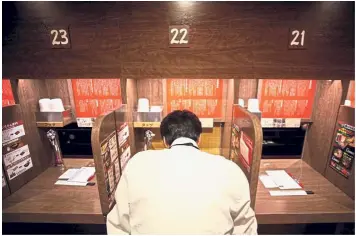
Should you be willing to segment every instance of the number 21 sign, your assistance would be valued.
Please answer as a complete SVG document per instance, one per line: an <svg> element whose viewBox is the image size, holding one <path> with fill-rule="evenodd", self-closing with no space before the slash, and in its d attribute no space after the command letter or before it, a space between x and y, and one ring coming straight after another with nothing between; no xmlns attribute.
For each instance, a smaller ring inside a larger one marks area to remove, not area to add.
<svg viewBox="0 0 356 236"><path fill-rule="evenodd" d="M306 40L305 41L306 35L306 30L302 28L300 29L290 29L289 32L289 45L288 43L289 49L304 49L306 48L305 44Z"/></svg>
<svg viewBox="0 0 356 236"><path fill-rule="evenodd" d="M173 25L169 27L169 47L188 47L190 46L189 37L189 26L185 25Z"/></svg>

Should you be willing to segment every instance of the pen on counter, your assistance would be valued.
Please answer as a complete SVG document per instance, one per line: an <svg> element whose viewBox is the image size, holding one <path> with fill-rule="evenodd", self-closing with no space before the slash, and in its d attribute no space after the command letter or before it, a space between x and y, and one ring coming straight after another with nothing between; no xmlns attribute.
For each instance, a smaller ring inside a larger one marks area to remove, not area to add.
<svg viewBox="0 0 356 236"><path fill-rule="evenodd" d="M287 174L291 176L303 189L304 187L304 185L299 181L295 178L294 177L291 173L287 172ZM313 194L314 194L314 192L310 190L305 190L305 191L308 195Z"/></svg>
<svg viewBox="0 0 356 236"><path fill-rule="evenodd" d="M287 172L288 175L294 180L303 188L304 188L304 185L294 177L291 173Z"/></svg>
<svg viewBox="0 0 356 236"><path fill-rule="evenodd" d="M90 182L93 178L94 180L95 174L95 172L93 175L88 178L87 182L87 186L94 186L95 184L95 182Z"/></svg>

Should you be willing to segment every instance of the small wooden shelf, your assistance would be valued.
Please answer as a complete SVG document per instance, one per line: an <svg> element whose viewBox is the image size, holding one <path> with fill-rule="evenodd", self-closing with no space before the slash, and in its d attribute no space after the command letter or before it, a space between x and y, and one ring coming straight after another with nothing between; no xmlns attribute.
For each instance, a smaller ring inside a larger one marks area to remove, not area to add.
<svg viewBox="0 0 356 236"><path fill-rule="evenodd" d="M160 126L160 122L133 122L134 129L135 128L159 128Z"/></svg>
<svg viewBox="0 0 356 236"><path fill-rule="evenodd" d="M74 120L70 118L66 118L62 121L51 122L47 121L38 121L36 122L37 126L38 127L42 128L59 127L65 127L65 126L74 122Z"/></svg>
<svg viewBox="0 0 356 236"><path fill-rule="evenodd" d="M37 127L45 128L56 127L63 127L67 125L75 122L75 121L72 115L71 109L69 108L62 112L36 112L36 123Z"/></svg>
<svg viewBox="0 0 356 236"><path fill-rule="evenodd" d="M136 128L159 128L161 122L133 122L133 127ZM202 127L205 128L213 128L214 124L215 123L219 122L212 118L201 118Z"/></svg>

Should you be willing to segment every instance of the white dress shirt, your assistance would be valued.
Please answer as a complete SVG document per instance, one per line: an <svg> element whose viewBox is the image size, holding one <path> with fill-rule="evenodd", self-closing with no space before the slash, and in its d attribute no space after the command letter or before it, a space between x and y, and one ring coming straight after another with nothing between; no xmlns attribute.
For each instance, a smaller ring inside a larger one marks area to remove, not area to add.
<svg viewBox="0 0 356 236"><path fill-rule="evenodd" d="M190 143L197 147L196 141L186 138L180 138L173 141L171 149L157 150L150 150L137 153L129 162L124 170L115 194L116 204L107 217L107 234L257 234L257 224L254 212L250 206L249 184L244 174L237 165L221 156L209 154L190 146L172 146L177 144Z"/></svg>

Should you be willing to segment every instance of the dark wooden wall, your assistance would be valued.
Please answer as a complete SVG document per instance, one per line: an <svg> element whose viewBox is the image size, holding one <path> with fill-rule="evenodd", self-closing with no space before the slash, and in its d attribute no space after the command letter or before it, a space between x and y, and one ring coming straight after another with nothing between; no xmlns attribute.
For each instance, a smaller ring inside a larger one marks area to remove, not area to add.
<svg viewBox="0 0 356 236"><path fill-rule="evenodd" d="M340 106L345 100L348 89L348 81L334 80L336 81L318 81L316 95L313 106L312 121L313 122L308 130L307 130L302 154L304 161L320 173L325 175L325 169L327 164L330 147L333 139L333 135Z"/></svg>
<svg viewBox="0 0 356 236"><path fill-rule="evenodd" d="M11 193L17 190L22 186L34 178L50 166L54 164L54 156L51 145L46 136L47 129L39 128L36 125L35 112L39 110L38 105L38 101L39 99L48 97L48 91L46 88L46 81L42 80L19 80L12 82L13 93L16 101L20 106L9 107L8 109L17 109L16 111L17 116L13 118L10 114L5 114L6 108L3 108L3 121L10 119L23 120L25 132L25 143L28 144L33 165L33 167L21 175L10 182Z"/></svg>
<svg viewBox="0 0 356 236"><path fill-rule="evenodd" d="M137 88L137 94L133 97L142 98L148 98L150 103L150 105L158 105L162 106L164 103L165 97L164 99L163 91L165 90L164 85L163 79L139 79L141 80L137 80L136 84ZM134 90L131 91L133 92L127 95L131 97L133 94Z"/></svg>
<svg viewBox="0 0 356 236"><path fill-rule="evenodd" d="M354 2L348 2L76 2L18 2L14 4L5 2L3 6L4 37L3 44L3 76L10 78L38 79L97 78L170 78L174 77L197 78L235 78L248 79L263 78L354 79ZM168 48L168 26L174 24L186 24L190 26L191 48ZM70 25L71 49L52 49L49 32L53 25L64 26ZM306 50L287 50L289 28L306 29Z"/></svg>

